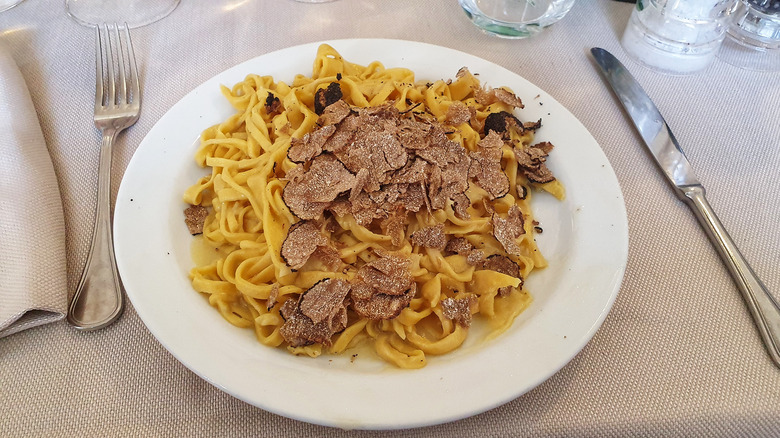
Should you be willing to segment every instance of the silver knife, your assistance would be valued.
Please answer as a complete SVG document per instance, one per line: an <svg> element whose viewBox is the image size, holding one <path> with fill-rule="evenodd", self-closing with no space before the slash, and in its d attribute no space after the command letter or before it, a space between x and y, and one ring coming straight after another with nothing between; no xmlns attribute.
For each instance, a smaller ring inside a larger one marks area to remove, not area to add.
<svg viewBox="0 0 780 438"><path fill-rule="evenodd" d="M780 367L780 307L746 261L717 217L705 197L705 189L697 178L690 164L666 122L650 98L624 66L609 52L600 48L592 48L591 52L611 87L623 105L652 155L673 187L675 192L693 211L730 272L747 305L772 360Z"/></svg>

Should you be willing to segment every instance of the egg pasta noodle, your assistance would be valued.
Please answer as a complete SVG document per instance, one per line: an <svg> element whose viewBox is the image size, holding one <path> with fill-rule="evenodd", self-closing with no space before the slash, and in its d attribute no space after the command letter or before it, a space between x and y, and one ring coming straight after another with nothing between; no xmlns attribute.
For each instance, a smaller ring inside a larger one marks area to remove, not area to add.
<svg viewBox="0 0 780 438"><path fill-rule="evenodd" d="M487 323L491 337L505 331L533 299L522 284L531 272L547 265L535 242L534 220L530 208L531 188L542 189L562 199L564 187L556 180L544 184L528 180L513 149L530 147L535 129L510 129L501 149L500 165L509 181L508 193L495 197L474 181L469 181L467 217L458 213L451 199L440 209L425 207L405 214L400 242L375 225L362 223L351 214L326 214L331 220L312 221L335 249L341 266L333 271L315 257L302 267L292 270L280 251L292 227L301 220L285 202L284 191L296 167L303 166L287 157L291 144L319 128L315 102L318 91L337 82L344 100L353 109L392 105L405 117L422 117L447 127L446 136L467 152L476 151L485 136L482 125L491 113L514 112L514 106L499 99L480 99L486 90L475 76L463 68L453 80L419 81L407 68L387 68L377 61L364 66L349 62L330 46L322 44L317 52L311 76L296 75L291 84L252 74L231 88L221 86L222 93L236 111L227 120L203 130L195 158L198 165L211 171L184 192L184 202L208 209L200 239L214 256L190 270L191 285L234 326L253 329L259 342L268 346L285 347L297 355L339 354L361 343L371 343L380 358L401 368L425 367L428 355L441 355L459 348L467 337L469 326L451 315L443 304L468 302L466 320L473 314ZM369 319L348 308L345 323L328 341L292 346L283 335L283 306L287 300L299 300L308 290L327 278L354 282L361 268L382 254L391 254L406 259L413 284L413 297L395 318ZM414 243L413 234L437 225L448 241L459 237L486 257L498 254L506 256L519 267L517 276L489 269L464 254ZM522 216L522 233L512 238L518 249L509 255L493 230L496 219L510 217L515 206ZM470 112L469 120L450 127L446 124L449 107L463 104ZM280 101L273 108L269 105L275 97Z"/></svg>

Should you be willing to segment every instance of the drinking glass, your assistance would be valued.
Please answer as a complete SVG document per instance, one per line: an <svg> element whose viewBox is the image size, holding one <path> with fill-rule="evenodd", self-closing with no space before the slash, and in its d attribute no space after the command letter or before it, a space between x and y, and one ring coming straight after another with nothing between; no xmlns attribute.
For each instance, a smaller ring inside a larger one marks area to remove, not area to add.
<svg viewBox="0 0 780 438"><path fill-rule="evenodd" d="M181 0L66 0L66 9L69 16L79 23L86 26L93 26L103 23L126 23L131 28L140 27L158 21L172 12Z"/></svg>
<svg viewBox="0 0 780 438"><path fill-rule="evenodd" d="M24 0L0 0L0 12L10 9L22 2Z"/></svg>
<svg viewBox="0 0 780 438"><path fill-rule="evenodd" d="M668 74L692 74L705 68L713 61L725 37L725 33L736 4L736 0L638 0L620 42L628 54L637 61L650 68Z"/></svg>
<svg viewBox="0 0 780 438"><path fill-rule="evenodd" d="M559 21L567 14L574 4L576 0L459 0L460 5L468 17L484 32L501 37L518 39L530 37L539 33L545 28Z"/></svg>
<svg viewBox="0 0 780 438"><path fill-rule="evenodd" d="M780 71L780 0L740 0L727 32L727 36L718 55L720 59L730 64L746 69L760 71Z"/></svg>

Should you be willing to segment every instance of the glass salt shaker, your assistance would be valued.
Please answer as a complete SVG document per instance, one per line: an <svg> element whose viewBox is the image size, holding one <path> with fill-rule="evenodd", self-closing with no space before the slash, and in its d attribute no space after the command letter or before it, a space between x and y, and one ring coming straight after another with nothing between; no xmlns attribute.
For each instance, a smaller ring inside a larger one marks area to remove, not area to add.
<svg viewBox="0 0 780 438"><path fill-rule="evenodd" d="M737 0L638 0L627 25L621 43L628 54L638 62L650 68L663 73L681 75L697 73L707 67L714 59L725 37Z"/></svg>

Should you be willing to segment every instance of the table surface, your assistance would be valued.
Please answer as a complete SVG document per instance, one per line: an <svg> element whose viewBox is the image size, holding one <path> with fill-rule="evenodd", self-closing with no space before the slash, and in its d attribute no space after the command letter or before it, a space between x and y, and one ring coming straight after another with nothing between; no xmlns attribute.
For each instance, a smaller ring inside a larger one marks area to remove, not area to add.
<svg viewBox="0 0 780 438"><path fill-rule="evenodd" d="M394 432L340 431L287 419L246 404L215 388L179 363L147 330L130 303L119 322L98 332L80 333L60 321L0 339L0 436L68 435L369 436L780 436L780 369L771 362L736 287L690 211L674 195L642 147L641 141L593 64L588 49L600 45L622 59L659 106L707 188L709 200L743 252L776 299L780 297L780 201L780 125L777 121L780 98L780 74L745 71L718 60L704 72L693 76L663 76L628 59L619 42L633 5L605 0L579 1L562 21L530 40L505 40L483 34L470 23L455 0L343 0L322 4L305 4L292 1L213 0L184 2L165 20L132 31L144 89L144 106L139 122L119 137L114 152L112 189L115 195L124 170L143 137L171 106L197 85L235 64L283 47L322 40L375 37L422 41L474 54L514 71L550 93L589 129L612 164L625 197L630 237L628 264L622 287L610 314L589 344L564 368L527 394L487 412L452 423ZM61 1L29 0L0 15L0 39L9 47L28 84L55 167L62 194L67 230L69 291L73 292L87 254L96 194L99 135L92 122L94 91L94 33L67 18Z"/></svg>

